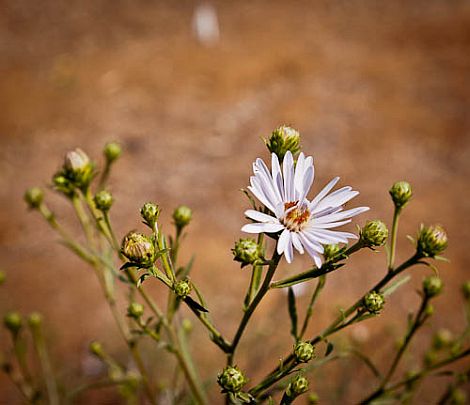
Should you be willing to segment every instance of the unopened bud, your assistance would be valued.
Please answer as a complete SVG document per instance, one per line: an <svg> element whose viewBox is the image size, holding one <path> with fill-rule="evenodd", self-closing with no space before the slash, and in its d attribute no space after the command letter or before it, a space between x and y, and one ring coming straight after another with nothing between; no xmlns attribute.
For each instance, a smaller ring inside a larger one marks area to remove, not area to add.
<svg viewBox="0 0 470 405"><path fill-rule="evenodd" d="M32 187L27 190L24 195L24 199L25 201L31 209L36 209L42 204L44 197L44 193L42 189L38 187Z"/></svg>
<svg viewBox="0 0 470 405"><path fill-rule="evenodd" d="M316 393L310 393L308 397L308 404L311 405L316 405L318 404L320 399L318 394Z"/></svg>
<svg viewBox="0 0 470 405"><path fill-rule="evenodd" d="M300 135L298 131L288 126L280 126L272 132L270 138L264 141L269 151L276 154L281 162L283 161L285 155L289 150L295 156L300 150Z"/></svg>
<svg viewBox="0 0 470 405"><path fill-rule="evenodd" d="M412 190L411 186L408 182L404 181L399 181L392 186L389 191L391 197L394 203L396 208L400 209L404 207L411 198L412 196Z"/></svg>
<svg viewBox="0 0 470 405"><path fill-rule="evenodd" d="M143 315L144 311L144 308L142 304L136 302L132 302L128 307L127 312L128 316L135 319L139 319Z"/></svg>
<svg viewBox="0 0 470 405"><path fill-rule="evenodd" d="M234 260L242 263L242 267L246 265L253 264L261 258L261 250L259 245L255 240L250 238L240 239L236 242L232 251L234 256Z"/></svg>
<svg viewBox="0 0 470 405"><path fill-rule="evenodd" d="M81 188L86 187L91 181L93 177L94 165L86 153L82 149L78 148L74 150L67 153L65 157L63 166L64 172L65 177L73 183L76 187Z"/></svg>
<svg viewBox="0 0 470 405"><path fill-rule="evenodd" d="M145 267L147 266L151 266L155 260L155 249L152 240L143 234L131 231L124 238L122 244L121 250L122 254L132 262L139 264Z"/></svg>
<svg viewBox="0 0 470 405"><path fill-rule="evenodd" d="M383 246L385 244L388 237L388 230L386 226L382 221L378 220L374 220L372 221L368 221L362 229L361 232L361 238L364 244L369 247L379 246Z"/></svg>
<svg viewBox="0 0 470 405"><path fill-rule="evenodd" d="M311 343L307 342L298 342L294 347L294 353L296 360L300 363L306 363L310 361L314 356L314 347Z"/></svg>
<svg viewBox="0 0 470 405"><path fill-rule="evenodd" d="M218 375L217 379L218 383L221 387L223 392L233 393L237 393L241 391L242 387L246 384L247 380L243 372L236 366L228 366Z"/></svg>
<svg viewBox="0 0 470 405"><path fill-rule="evenodd" d="M470 300L470 281L466 281L462 286L462 293L464 297L466 300Z"/></svg>
<svg viewBox="0 0 470 405"><path fill-rule="evenodd" d="M383 309L385 302L384 297L382 294L375 292L371 292L367 294L366 295L363 300L363 304L367 311L373 314L378 314Z"/></svg>
<svg viewBox="0 0 470 405"><path fill-rule="evenodd" d="M434 307L431 303L428 303L425 308L424 312L426 316L432 316L434 313L435 312Z"/></svg>
<svg viewBox="0 0 470 405"><path fill-rule="evenodd" d="M28 317L27 322L28 320L28 325L32 328L36 328L40 326L42 323L42 316L41 314L37 312L32 312Z"/></svg>
<svg viewBox="0 0 470 405"><path fill-rule="evenodd" d="M110 163L114 162L115 160L119 158L122 152L121 146L117 143L115 142L111 142L106 144L104 148L103 153L107 161Z"/></svg>
<svg viewBox="0 0 470 405"><path fill-rule="evenodd" d="M97 209L103 212L108 212L111 207L114 201L112 196L111 193L105 190L102 190L95 195L94 200Z"/></svg>
<svg viewBox="0 0 470 405"><path fill-rule="evenodd" d="M17 312L10 312L5 315L4 320L4 325L13 335L17 335L18 333L22 327L23 323L21 315Z"/></svg>
<svg viewBox="0 0 470 405"><path fill-rule="evenodd" d="M427 276L423 281L423 289L424 293L428 298L432 298L438 295L442 292L443 287L443 283L441 279L439 277L435 276Z"/></svg>
<svg viewBox="0 0 470 405"><path fill-rule="evenodd" d="M288 397L290 398L294 398L306 392L308 389L309 384L307 379L303 376L301 375L297 375L289 384L285 392Z"/></svg>
<svg viewBox="0 0 470 405"><path fill-rule="evenodd" d="M186 298L190 293L191 291L191 285L189 281L187 280L180 280L175 283L174 288L176 295L182 299Z"/></svg>
<svg viewBox="0 0 470 405"><path fill-rule="evenodd" d="M417 248L418 252L424 255L424 256L433 257L440 254L447 248L448 244L448 240L447 235L445 231L442 227L438 225L433 225L435 226L422 227L419 233L418 237Z"/></svg>
<svg viewBox="0 0 470 405"><path fill-rule="evenodd" d="M153 228L158 219L160 212L160 210L159 206L151 202L146 202L142 207L140 211L142 217L147 225Z"/></svg>
<svg viewBox="0 0 470 405"><path fill-rule="evenodd" d="M102 357L104 353L103 350L102 344L96 341L94 341L90 343L89 348L90 353L98 357Z"/></svg>
<svg viewBox="0 0 470 405"><path fill-rule="evenodd" d="M185 318L182 322L182 326L183 330L187 333L190 333L193 329L193 325L191 321L189 319Z"/></svg>
<svg viewBox="0 0 470 405"><path fill-rule="evenodd" d="M437 350L443 349L443 348L451 346L454 341L454 337L452 333L452 332L447 329L441 329L437 331L433 337L433 348Z"/></svg>
<svg viewBox="0 0 470 405"><path fill-rule="evenodd" d="M62 172L58 172L60 173L55 174L52 180L54 189L62 193L66 196L68 197L72 197L74 195L74 191L75 187L73 183L67 178L66 178Z"/></svg>
<svg viewBox="0 0 470 405"><path fill-rule="evenodd" d="M173 215L173 219L176 226L176 227L181 229L185 227L185 226L189 224L192 218L192 212L190 208L186 206L182 205L181 205L174 210Z"/></svg>
<svg viewBox="0 0 470 405"><path fill-rule="evenodd" d="M329 245L324 245L324 250L323 255L326 261L333 259L341 250L341 246L340 248L339 244L327 244Z"/></svg>

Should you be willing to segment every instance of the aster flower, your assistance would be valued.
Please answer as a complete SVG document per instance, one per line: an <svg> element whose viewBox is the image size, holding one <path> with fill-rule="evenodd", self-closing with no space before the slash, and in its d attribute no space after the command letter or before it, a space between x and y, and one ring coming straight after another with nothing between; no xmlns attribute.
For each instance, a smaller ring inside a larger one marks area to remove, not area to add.
<svg viewBox="0 0 470 405"><path fill-rule="evenodd" d="M272 167L270 171L262 159L257 159L253 165L254 175L249 179L251 184L248 188L257 199L271 212L270 214L250 209L245 212L246 217L256 222L242 226L242 231L249 233L276 233L281 232L277 244L277 252L284 255L288 263L292 263L294 247L301 255L306 251L313 259L317 267L321 267L322 261L321 256L324 250L322 245L341 243L347 243L348 239L358 239L353 233L330 230L350 222L351 218L368 210L368 207L359 207L343 211L343 205L360 193L348 186L329 193L338 181L339 177L335 178L328 183L312 201L307 198L314 179L313 158L300 153L296 165L291 152L287 152L284 158L282 168L276 154L272 153Z"/></svg>

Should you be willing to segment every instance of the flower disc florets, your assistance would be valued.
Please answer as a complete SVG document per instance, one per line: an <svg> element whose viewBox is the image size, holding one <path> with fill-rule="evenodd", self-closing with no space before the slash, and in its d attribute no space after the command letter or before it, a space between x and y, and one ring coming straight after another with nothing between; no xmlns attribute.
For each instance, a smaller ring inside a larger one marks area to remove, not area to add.
<svg viewBox="0 0 470 405"><path fill-rule="evenodd" d="M448 244L448 240L447 235L445 231L442 227L438 225L433 225L435 226L422 227L419 233L418 237L417 248L418 252L424 255L424 256L433 257L440 254L447 248Z"/></svg>
<svg viewBox="0 0 470 405"><path fill-rule="evenodd" d="M192 211L189 207L182 205L178 207L177 207L173 213L173 219L176 226L176 227L181 229L185 227L185 226L189 224L192 218Z"/></svg>
<svg viewBox="0 0 470 405"><path fill-rule="evenodd" d="M429 298L435 297L436 296L440 294L443 288L443 283L441 279L439 277L435 276L428 276L430 277L426 277L423 281L423 290L425 295Z"/></svg>
<svg viewBox="0 0 470 405"><path fill-rule="evenodd" d="M228 366L218 375L217 380L222 389L222 392L237 393L241 391L242 387L246 384L247 380L243 372L236 366Z"/></svg>
<svg viewBox="0 0 470 405"><path fill-rule="evenodd" d="M106 212L110 209L114 201L112 196L111 193L105 190L103 190L99 192L94 196L94 201L97 209L101 211Z"/></svg>
<svg viewBox="0 0 470 405"><path fill-rule="evenodd" d="M190 293L192 288L190 282L187 280L180 280L175 283L174 288L176 295L182 299L186 298Z"/></svg>
<svg viewBox="0 0 470 405"><path fill-rule="evenodd" d="M388 237L388 230L386 226L382 221L378 220L371 220L373 221L368 221L361 231L361 239L366 246L371 247L377 247L382 246L385 244Z"/></svg>
<svg viewBox="0 0 470 405"><path fill-rule="evenodd" d="M294 347L294 354L297 361L301 363L306 363L310 361L314 356L314 346L308 342L298 342Z"/></svg>
<svg viewBox="0 0 470 405"><path fill-rule="evenodd" d="M295 156L300 150L300 133L296 130L288 126L281 126L274 130L269 138L265 142L268 149L271 153L275 153L278 157L281 162L284 158L285 154L289 151Z"/></svg>
<svg viewBox="0 0 470 405"><path fill-rule="evenodd" d="M122 244L121 250L122 254L132 262L141 265L145 267L150 266L154 263L155 259L155 248L152 240L143 234L131 231L124 238Z"/></svg>
<svg viewBox="0 0 470 405"><path fill-rule="evenodd" d="M253 264L261 258L261 250L259 245L254 239L250 238L243 239L239 239L232 250L234 256L234 260L242 263L242 267L246 265Z"/></svg>
<svg viewBox="0 0 470 405"><path fill-rule="evenodd" d="M396 207L399 209L403 208L412 197L412 190L411 186L408 182L404 181L397 182L390 188L389 193Z"/></svg>
<svg viewBox="0 0 470 405"><path fill-rule="evenodd" d="M371 313L374 314L378 314L383 309L385 302L384 297L382 294L375 292L371 292L367 294L366 295L363 300L363 304L366 310Z"/></svg>
<svg viewBox="0 0 470 405"><path fill-rule="evenodd" d="M288 386L286 390L286 395L291 398L294 398L304 393L308 390L309 385L308 381L304 376L300 375L299 375L294 378L294 379Z"/></svg>
<svg viewBox="0 0 470 405"><path fill-rule="evenodd" d="M24 199L25 201L31 209L37 209L42 204L44 197L44 193L42 189L38 187L32 187L27 190L24 195Z"/></svg>

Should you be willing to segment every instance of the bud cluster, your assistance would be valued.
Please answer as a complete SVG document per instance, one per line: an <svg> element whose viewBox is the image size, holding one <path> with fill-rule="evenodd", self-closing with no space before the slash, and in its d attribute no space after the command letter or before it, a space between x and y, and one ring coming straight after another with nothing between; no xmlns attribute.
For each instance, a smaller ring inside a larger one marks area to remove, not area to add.
<svg viewBox="0 0 470 405"><path fill-rule="evenodd" d="M274 130L268 140L264 140L269 151L276 154L281 162L288 151L295 155L300 151L300 135L298 131L288 126L281 126Z"/></svg>
<svg viewBox="0 0 470 405"><path fill-rule="evenodd" d="M243 267L250 264L254 264L260 259L262 255L261 248L255 240L251 238L245 238L243 239L239 239L235 244L232 250L234 258L234 260L240 262Z"/></svg>
<svg viewBox="0 0 470 405"><path fill-rule="evenodd" d="M228 366L218 375L217 380L222 389L222 392L237 393L241 391L242 387L246 384L247 380L243 372L236 366Z"/></svg>

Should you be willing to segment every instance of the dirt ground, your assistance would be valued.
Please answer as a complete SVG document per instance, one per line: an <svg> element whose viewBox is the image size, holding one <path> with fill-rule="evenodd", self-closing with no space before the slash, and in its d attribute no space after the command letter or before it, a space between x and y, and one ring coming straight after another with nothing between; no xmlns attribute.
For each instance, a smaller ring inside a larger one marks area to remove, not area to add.
<svg viewBox="0 0 470 405"><path fill-rule="evenodd" d="M316 168L315 193L331 178L339 174L342 185L351 185L361 192L354 204L371 206L371 210L356 221L362 225L367 218L381 218L390 225L392 209L387 190L395 180L407 179L414 186L414 198L402 217L397 259L405 260L413 249L404 235L414 235L420 223L442 223L449 232L450 245L446 255L452 262L438 265L447 290L436 304L438 315L417 339L414 354L405 358L405 369L413 368L437 327L459 330L462 325L462 301L456 290L470 275L469 238L470 112L470 1L285 1L213 2L220 24L220 40L210 46L199 43L190 25L197 2L109 1L4 1L0 6L0 264L9 278L0 293L0 313L15 307L25 313L39 309L45 316L55 364L65 385L84 379L90 360L85 350L92 339L101 339L119 359L126 360L116 331L92 273L58 244L55 236L34 213L28 213L22 201L23 190L32 185L48 186L66 151L79 145L98 160L102 146L110 139L121 142L126 152L115 167L111 182L116 201L112 216L119 235L139 226L138 210L144 201L154 200L162 206L165 229L170 229L171 210L181 202L193 208L195 218L187 238L183 258L198 253L193 276L208 298L215 322L227 336L232 336L242 314L240 305L249 275L232 261L230 249L239 236L247 201L238 189L246 186L255 157L268 157L261 139L279 124L287 123L301 130L304 151L315 156ZM287 321L283 293L273 292L259 310L242 344L238 365L247 370L253 382L275 365L289 346ZM334 316L382 276L386 256L363 252L352 258L350 269L332 274L308 333L318 332ZM405 314L418 305L417 293L410 287L391 298L381 318L369 321L355 331L375 360L386 358L405 329ZM354 403L373 386L371 374L353 361L354 371L343 362L315 373L310 382L325 403ZM195 324L193 351L203 366L203 378L213 379L224 360L207 342L204 331ZM446 382L433 380L419 388L420 403L430 403ZM67 225L75 226L63 200L51 192L47 200ZM0 403L21 403L18 395L2 375L0 379ZM83 396L83 403L115 403L119 400L109 391ZM307 259L296 259L292 267L281 266L285 275L308 267ZM149 352L148 359L157 374L166 360ZM417 287L428 270L418 267L411 273ZM163 289L152 285L152 293L163 300ZM7 335L1 334L2 349Z"/></svg>

